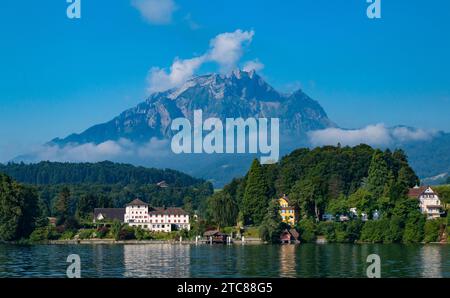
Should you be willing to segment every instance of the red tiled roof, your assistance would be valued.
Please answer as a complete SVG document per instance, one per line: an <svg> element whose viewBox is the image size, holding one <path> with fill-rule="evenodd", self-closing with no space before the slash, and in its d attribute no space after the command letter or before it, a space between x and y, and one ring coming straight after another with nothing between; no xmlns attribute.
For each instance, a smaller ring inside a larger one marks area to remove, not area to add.
<svg viewBox="0 0 450 298"><path fill-rule="evenodd" d="M410 188L408 194L409 197L414 198L419 198L419 196L423 194L428 187L426 186L422 186L420 187Z"/></svg>
<svg viewBox="0 0 450 298"><path fill-rule="evenodd" d="M207 237L212 236L226 236L226 234L219 232L221 231L215 230L211 230L204 232L203 236Z"/></svg>
<svg viewBox="0 0 450 298"><path fill-rule="evenodd" d="M294 229L290 229L289 232L295 239L296 240L298 240L299 236L300 236L298 232Z"/></svg>
<svg viewBox="0 0 450 298"><path fill-rule="evenodd" d="M188 213L184 210L182 208L174 207L165 208L163 207L157 207L155 208L151 208L148 213L150 215L154 214L157 215L188 215Z"/></svg>
<svg viewBox="0 0 450 298"><path fill-rule="evenodd" d="M294 229L286 229L281 233L280 238L280 240L284 241L289 240L291 240L292 237L294 240L298 240L299 236L300 236L298 232Z"/></svg>
<svg viewBox="0 0 450 298"><path fill-rule="evenodd" d="M148 204L139 199L136 199L126 205L127 206L145 205L149 205Z"/></svg>

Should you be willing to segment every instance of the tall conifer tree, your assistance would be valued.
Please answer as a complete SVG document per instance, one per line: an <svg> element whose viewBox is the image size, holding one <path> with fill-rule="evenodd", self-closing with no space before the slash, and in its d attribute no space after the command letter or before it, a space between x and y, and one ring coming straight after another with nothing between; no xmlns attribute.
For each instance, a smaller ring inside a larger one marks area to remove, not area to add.
<svg viewBox="0 0 450 298"><path fill-rule="evenodd" d="M262 167L257 159L255 159L252 164L248 174L246 186L243 198L243 212L246 223L260 224L263 219L268 206L268 199L267 194L268 188L266 180L263 171Z"/></svg>

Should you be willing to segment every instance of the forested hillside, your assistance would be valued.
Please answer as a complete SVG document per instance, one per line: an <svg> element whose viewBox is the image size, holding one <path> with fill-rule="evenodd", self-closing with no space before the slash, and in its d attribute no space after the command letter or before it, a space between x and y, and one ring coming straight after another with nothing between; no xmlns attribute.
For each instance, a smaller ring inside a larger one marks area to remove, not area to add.
<svg viewBox="0 0 450 298"><path fill-rule="evenodd" d="M261 165L256 159L245 177L234 180L208 199L206 213L208 220L220 227L250 225L259 226L260 236L267 241L277 242L282 229L287 228L281 222L276 199L284 194L288 195L291 206L297 207L300 216L295 228L300 232L302 241L314 241L316 236L325 236L329 242L404 242L439 241L439 231L445 228L444 220L425 221L425 216L420 213L418 201L407 197L408 189L419 183L419 179L409 165L407 158L402 150L378 150L366 145L360 145L355 147L333 147L329 146L312 149L299 149L286 156L278 163L270 165ZM325 214L336 218L343 214L354 219L349 221L324 221ZM350 212L350 208L356 208L356 219ZM361 221L362 213L367 216L368 221Z"/></svg>
<svg viewBox="0 0 450 298"><path fill-rule="evenodd" d="M161 181L165 181L173 186L190 186L196 184L203 183L204 181L190 176L181 172L169 169L164 170L152 168L138 167L128 164L120 164L107 161L96 163L70 163L50 162L46 161L33 164L17 163L11 163L4 165L0 164L0 171L8 175L21 183L36 184L79 184L83 183L96 184L154 184Z"/></svg>
<svg viewBox="0 0 450 298"><path fill-rule="evenodd" d="M361 194L364 189L371 193L374 200L380 200L384 197L389 197L393 200L406 193L407 189L419 183L419 179L408 164L405 154L400 149L393 152L388 150L384 151L376 150L366 145L362 145L354 147L336 147L328 146L312 150L306 149L299 149L286 156L277 164L261 166L257 160L255 160L245 178L235 179L229 184L225 186L221 194L233 200L234 204L239 210L243 220L247 223L261 223L270 200L284 194L288 195L293 204L299 207L303 216L319 218L323 214L339 202L349 200L351 195L357 193ZM377 204L371 204L371 208L381 208L381 201Z"/></svg>
<svg viewBox="0 0 450 298"><path fill-rule="evenodd" d="M41 162L36 164L12 163L5 165L0 165L0 172L11 177L18 182L34 186L37 191L46 216L56 215L56 209L55 204L58 196L65 187L70 191L68 206L70 214L76 214L82 218L88 217L95 207L122 207L135 198L139 198L155 206L180 206L189 209L196 209L213 191L212 185L204 180L195 178L180 172L168 169L163 170L151 168L137 167L127 164L119 164L110 162L90 163L71 163Z"/></svg>

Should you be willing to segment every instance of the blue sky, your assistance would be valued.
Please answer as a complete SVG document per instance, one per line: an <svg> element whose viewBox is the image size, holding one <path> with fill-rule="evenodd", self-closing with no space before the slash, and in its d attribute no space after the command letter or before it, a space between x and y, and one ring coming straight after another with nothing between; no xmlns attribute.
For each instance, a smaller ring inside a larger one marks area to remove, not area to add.
<svg viewBox="0 0 450 298"><path fill-rule="evenodd" d="M92 125L106 121L143 100L148 94L148 74L151 67L168 68L176 58L189 59L204 54L210 48L210 40L222 33L238 30L255 33L236 65L242 66L245 61L256 59L265 66L260 73L275 87L286 92L299 87L322 104L331 119L343 127L356 128L378 123L389 125L403 124L428 129L450 130L450 37L450 2L443 0L382 0L382 20L369 20L366 15L366 0L305 0L279 1L245 0L210 1L202 0L171 0L174 8L158 19L155 15L145 17L130 0L115 1L99 0L82 0L82 19L72 21L66 17L66 1L23 1L5 0L0 7L0 161L7 160L55 137L63 137L73 132L80 132ZM218 65L206 64L195 73L218 71Z"/></svg>

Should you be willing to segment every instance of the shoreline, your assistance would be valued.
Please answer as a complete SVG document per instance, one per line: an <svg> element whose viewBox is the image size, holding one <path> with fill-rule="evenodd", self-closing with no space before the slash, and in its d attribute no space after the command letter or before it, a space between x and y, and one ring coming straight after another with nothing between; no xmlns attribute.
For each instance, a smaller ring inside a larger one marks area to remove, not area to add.
<svg viewBox="0 0 450 298"><path fill-rule="evenodd" d="M179 245L213 245L205 240L200 240L197 242L194 240L185 240L181 241L171 240L125 240L103 239L82 239L76 240L72 239L70 240L50 240L42 242L26 243L16 241L10 242L4 241L0 241L0 244L19 245L158 245L162 244ZM416 243L378 243L362 242L348 243L326 242L313 242L315 243L283 244L277 244L280 245L293 245L312 244L316 245L339 244L349 244L353 245L374 244L390 245L390 244L413 245L448 245L450 242L432 242L424 243L426 242ZM250 239L245 239L244 243L240 240L233 241L229 244L214 243L214 245L262 245L267 243L257 238L252 238Z"/></svg>
<svg viewBox="0 0 450 298"><path fill-rule="evenodd" d="M144 245L159 244L184 245L211 245L208 241L204 240L196 242L195 240L185 240L181 241L171 240L125 240L103 239L87 239L81 240L50 240L46 242L39 244L60 245L64 245L68 244L75 245L119 245L130 244L139 245L146 244ZM244 243L240 240L233 241L230 245L257 245L264 244L263 240L257 239L246 239ZM225 243L223 244L217 244L220 245L228 245Z"/></svg>

